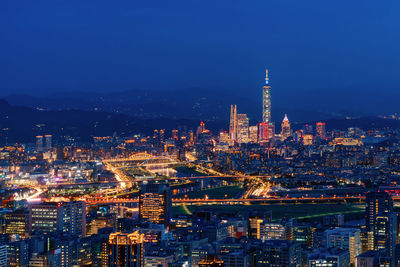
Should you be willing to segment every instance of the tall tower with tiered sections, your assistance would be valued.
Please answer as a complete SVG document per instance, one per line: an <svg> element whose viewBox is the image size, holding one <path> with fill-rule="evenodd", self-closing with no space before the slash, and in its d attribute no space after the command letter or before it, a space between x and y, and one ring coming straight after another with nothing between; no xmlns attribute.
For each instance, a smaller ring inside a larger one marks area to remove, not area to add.
<svg viewBox="0 0 400 267"><path fill-rule="evenodd" d="M263 87L263 108L262 121L267 124L271 122L271 93L270 91L271 87L269 86L268 69L266 71L265 84Z"/></svg>

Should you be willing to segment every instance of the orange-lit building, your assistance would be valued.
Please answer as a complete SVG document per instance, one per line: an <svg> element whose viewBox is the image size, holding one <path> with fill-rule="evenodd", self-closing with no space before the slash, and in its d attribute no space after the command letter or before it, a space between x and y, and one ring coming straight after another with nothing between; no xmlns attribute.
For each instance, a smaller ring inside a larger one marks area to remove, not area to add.
<svg viewBox="0 0 400 267"><path fill-rule="evenodd" d="M255 126L250 126L249 129L249 142L254 142L254 143L258 141L258 129L257 125Z"/></svg>
<svg viewBox="0 0 400 267"><path fill-rule="evenodd" d="M249 121L246 114L238 114L237 117L237 142L240 143L247 143L249 140Z"/></svg>
<svg viewBox="0 0 400 267"><path fill-rule="evenodd" d="M155 224L161 224L168 225L171 217L171 193L168 184L148 183L150 184L143 184L140 191L139 198L139 217L142 219L149 220Z"/></svg>
<svg viewBox="0 0 400 267"><path fill-rule="evenodd" d="M317 137L319 137L321 139L326 139L326 123L322 122L317 122L316 125L316 133Z"/></svg>
<svg viewBox="0 0 400 267"><path fill-rule="evenodd" d="M313 140L314 138L312 134L307 134L303 135L303 145L308 146L308 145L312 145L313 144Z"/></svg>
<svg viewBox="0 0 400 267"><path fill-rule="evenodd" d="M201 260L198 264L199 267L220 267L224 266L224 262L221 260L220 260L215 257L208 257L206 258Z"/></svg>
<svg viewBox="0 0 400 267"><path fill-rule="evenodd" d="M109 259L105 261L107 265L105 266L115 267L120 266L139 267L144 266L144 250L143 245L144 241L143 234L140 234L137 230L135 232L128 234L118 232L110 234L108 244L105 248L106 248L108 253L103 253Z"/></svg>
<svg viewBox="0 0 400 267"><path fill-rule="evenodd" d="M291 126L288 118L286 114L282 122L281 127L281 140L283 141L287 139L287 138L291 136Z"/></svg>

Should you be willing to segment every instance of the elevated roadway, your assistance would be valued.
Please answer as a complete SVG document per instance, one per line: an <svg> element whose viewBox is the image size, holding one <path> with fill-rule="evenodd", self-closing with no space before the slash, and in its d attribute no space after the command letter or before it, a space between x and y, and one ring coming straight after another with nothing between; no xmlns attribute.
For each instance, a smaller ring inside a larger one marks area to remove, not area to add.
<svg viewBox="0 0 400 267"><path fill-rule="evenodd" d="M329 203L344 203L365 202L365 196L359 196L333 197L313 197L291 198L276 198L242 199L183 199L173 198L171 203L175 206L184 205L240 205L263 204L303 204L310 203L308 204ZM131 199L113 198L91 198L85 200L89 205L110 204L123 203L137 203L139 199L135 198ZM396 197L393 201L400 201L400 197Z"/></svg>

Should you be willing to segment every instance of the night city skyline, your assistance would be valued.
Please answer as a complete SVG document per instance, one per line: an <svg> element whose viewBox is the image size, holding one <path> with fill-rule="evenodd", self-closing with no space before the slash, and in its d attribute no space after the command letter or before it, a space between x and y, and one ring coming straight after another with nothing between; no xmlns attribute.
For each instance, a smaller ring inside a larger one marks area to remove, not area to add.
<svg viewBox="0 0 400 267"><path fill-rule="evenodd" d="M297 1L293 0L215 1L92 1L12 1L0 3L0 101L0 267L384 267L400 267L400 164L399 55L397 46L400 36L399 2L394 1Z"/></svg>

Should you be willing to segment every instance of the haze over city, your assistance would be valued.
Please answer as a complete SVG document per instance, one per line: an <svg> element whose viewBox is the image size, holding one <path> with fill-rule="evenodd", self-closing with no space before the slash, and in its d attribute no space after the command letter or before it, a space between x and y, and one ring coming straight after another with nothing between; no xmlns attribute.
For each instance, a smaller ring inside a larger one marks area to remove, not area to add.
<svg viewBox="0 0 400 267"><path fill-rule="evenodd" d="M171 91L182 90L189 95L194 90L218 91L233 95L238 99L244 97L253 101L259 99L259 88L263 82L261 78L264 68L269 68L274 86L273 95L276 107L310 110L317 109L323 112L345 112L366 115L398 112L396 100L399 96L400 81L397 72L400 60L398 50L400 20L396 12L400 7L399 1L336 1L327 3L322 1L244 1L153 1L149 2L123 1L116 3L102 1L47 1L25 2L5 1L0 4L1 39L0 48L2 52L0 67L0 94L4 96L21 93L33 96L51 95L66 91L115 92L130 90ZM370 101L374 101L374 110L368 109ZM205 97L212 98L212 93L205 93Z"/></svg>

